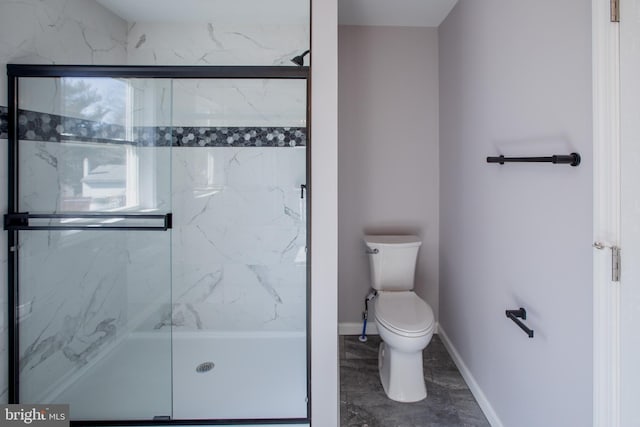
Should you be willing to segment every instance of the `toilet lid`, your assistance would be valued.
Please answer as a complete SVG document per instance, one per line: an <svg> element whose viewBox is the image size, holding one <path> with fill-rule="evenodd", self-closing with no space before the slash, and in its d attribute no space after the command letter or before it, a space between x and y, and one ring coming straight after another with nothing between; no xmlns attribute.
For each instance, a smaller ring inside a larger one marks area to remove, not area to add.
<svg viewBox="0 0 640 427"><path fill-rule="evenodd" d="M426 333L433 327L434 321L434 317L433 312L429 305L412 291L406 292L380 292L375 303L375 314L376 320L386 327L403 335L412 334L420 335Z"/></svg>

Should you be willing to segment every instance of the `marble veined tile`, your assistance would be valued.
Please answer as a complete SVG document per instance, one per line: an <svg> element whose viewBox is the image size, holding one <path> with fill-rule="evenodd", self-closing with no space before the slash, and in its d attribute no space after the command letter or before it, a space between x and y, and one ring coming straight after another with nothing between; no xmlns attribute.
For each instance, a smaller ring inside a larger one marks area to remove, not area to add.
<svg viewBox="0 0 640 427"><path fill-rule="evenodd" d="M95 2L82 0L19 0L0 3L0 63L49 64L126 64L126 39L127 23ZM51 99L45 96L31 98L33 102L23 107L37 111L50 111L42 109L42 102L46 103ZM6 73L0 76L0 99L5 100L7 95Z"/></svg>
<svg viewBox="0 0 640 427"><path fill-rule="evenodd" d="M106 233L98 231L67 235L62 232L39 232L23 233L22 244L19 251L21 284L20 305L30 308L20 320L20 354L21 392L25 401L41 401L59 385L94 358L115 339L118 332L126 323L126 289L125 266L129 260L124 241L125 235L116 232ZM93 243L87 247L88 239Z"/></svg>
<svg viewBox="0 0 640 427"><path fill-rule="evenodd" d="M174 314L181 311L179 325L193 329L232 330L304 330L306 307L306 271L303 267L295 270L283 267L279 271L270 266L225 264L217 270L204 274L191 284L176 282L176 293ZM286 277L282 272L287 270Z"/></svg>
<svg viewBox="0 0 640 427"><path fill-rule="evenodd" d="M60 195L63 180L59 173L64 167L58 162L58 158L61 144L41 142L24 141L20 144L19 153L22 162L19 167L20 197L18 205L21 211L32 212L57 212L60 204Z"/></svg>
<svg viewBox="0 0 640 427"><path fill-rule="evenodd" d="M176 23L136 23L130 27L128 34L128 42L127 59L130 64L170 65L187 64L194 65L291 65L291 59L309 47L309 24L257 25L239 25L235 23L220 23L215 21L186 26ZM178 33L182 37L174 37Z"/></svg>
<svg viewBox="0 0 640 427"><path fill-rule="evenodd" d="M190 79L175 81L173 85L173 112L171 125L176 126L205 126L228 127L241 126L264 127L304 127L306 123L306 80L250 79Z"/></svg>
<svg viewBox="0 0 640 427"><path fill-rule="evenodd" d="M173 162L174 180L172 197L174 205L173 255L174 323L182 328L224 330L304 330L306 319L306 215L304 203L300 203L300 178L304 176L305 159L303 150L289 150L250 148L203 148L199 149L175 149Z"/></svg>

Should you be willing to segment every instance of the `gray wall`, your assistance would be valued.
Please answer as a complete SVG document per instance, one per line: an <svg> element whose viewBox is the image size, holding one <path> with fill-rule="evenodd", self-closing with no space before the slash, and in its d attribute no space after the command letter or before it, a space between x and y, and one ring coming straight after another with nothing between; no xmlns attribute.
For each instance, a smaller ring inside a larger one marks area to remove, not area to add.
<svg viewBox="0 0 640 427"><path fill-rule="evenodd" d="M438 38L436 28L339 26L339 195L339 323L360 322L364 296L370 287L369 269L362 239L363 233L413 233L422 237L423 243L418 260L416 290L432 306L437 317L438 303L438 187L439 166L438 143Z"/></svg>
<svg viewBox="0 0 640 427"><path fill-rule="evenodd" d="M523 2L461 0L440 28L440 195L440 324L505 426L583 426L592 425L592 246L591 3L582 0ZM579 167L544 164L487 165L486 155L536 155L565 154L577 150L584 160ZM528 314L526 323L535 330L535 339L530 339L505 316L504 309L526 307Z"/></svg>

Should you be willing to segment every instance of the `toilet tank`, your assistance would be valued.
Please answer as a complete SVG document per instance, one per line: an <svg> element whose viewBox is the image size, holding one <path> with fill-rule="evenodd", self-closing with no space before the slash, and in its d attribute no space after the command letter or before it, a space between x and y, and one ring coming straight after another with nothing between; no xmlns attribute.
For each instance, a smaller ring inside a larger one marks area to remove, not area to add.
<svg viewBox="0 0 640 427"><path fill-rule="evenodd" d="M365 235L364 240L367 247L371 273L372 287L377 290L388 291L407 291L414 288L415 272L418 251L422 243L419 237L411 235Z"/></svg>

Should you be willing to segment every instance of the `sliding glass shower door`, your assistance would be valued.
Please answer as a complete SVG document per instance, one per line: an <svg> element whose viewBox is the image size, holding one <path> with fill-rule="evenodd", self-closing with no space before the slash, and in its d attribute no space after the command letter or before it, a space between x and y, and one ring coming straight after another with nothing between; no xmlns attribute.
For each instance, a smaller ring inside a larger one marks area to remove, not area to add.
<svg viewBox="0 0 640 427"><path fill-rule="evenodd" d="M4 227L9 230L11 323L10 403L70 404L71 421L101 421L128 424L149 420L168 424L223 419L232 424L255 420L308 420L308 388L307 123L307 70L292 67L284 73L260 70L254 79L248 69L237 71L243 77L224 76L226 72L211 68L211 79L192 69L152 67L146 69L114 67L116 76L109 76L109 67L97 72L87 67L18 66L11 92L16 100L10 147L10 204Z"/></svg>
<svg viewBox="0 0 640 427"><path fill-rule="evenodd" d="M307 413L307 345L306 326L307 300L306 205L306 81L282 79L191 79L174 81L173 104L173 123L177 138L173 151L173 361L173 408L175 419L304 418Z"/></svg>
<svg viewBox="0 0 640 427"><path fill-rule="evenodd" d="M136 141L134 133L160 122L170 123L170 115L156 108L158 100L171 96L171 80L159 80L70 77L66 78L21 78L19 84L17 164L17 212L8 219L18 228L17 265L18 280L16 318L19 335L19 397L21 402L69 403L72 419L145 419L171 415L171 334L169 330L133 341L130 336L149 315L171 305L171 234L168 230L171 208L171 141Z"/></svg>

